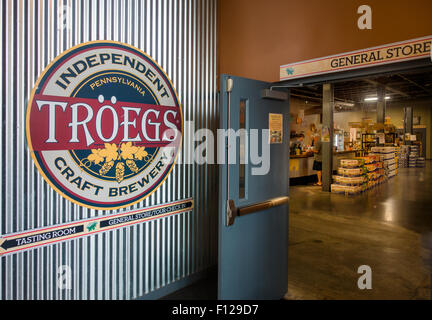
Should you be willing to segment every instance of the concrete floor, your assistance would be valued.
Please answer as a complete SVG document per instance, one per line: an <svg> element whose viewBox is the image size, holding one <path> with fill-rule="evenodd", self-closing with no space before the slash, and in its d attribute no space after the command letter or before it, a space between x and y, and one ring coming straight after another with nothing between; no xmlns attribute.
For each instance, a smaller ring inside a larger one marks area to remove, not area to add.
<svg viewBox="0 0 432 320"><path fill-rule="evenodd" d="M343 195L322 192L318 186L299 186L290 188L290 211L288 289L285 299L431 299L432 251L432 164L429 160L425 169L401 169L398 176L379 186L360 195L347 197ZM217 284L215 276L198 282L192 286L179 290L164 299L216 299ZM356 283L361 275L356 271L360 265L369 265L372 270L372 290L359 290Z"/></svg>
<svg viewBox="0 0 432 320"><path fill-rule="evenodd" d="M287 299L431 299L432 251L432 164L429 160L425 169L401 169L398 176L381 185L358 196L347 196L322 192L318 186L301 186L291 187L290 196L290 225L288 287ZM356 272L360 265L369 265L372 270L372 290L360 290L357 286L358 279L361 275Z"/></svg>

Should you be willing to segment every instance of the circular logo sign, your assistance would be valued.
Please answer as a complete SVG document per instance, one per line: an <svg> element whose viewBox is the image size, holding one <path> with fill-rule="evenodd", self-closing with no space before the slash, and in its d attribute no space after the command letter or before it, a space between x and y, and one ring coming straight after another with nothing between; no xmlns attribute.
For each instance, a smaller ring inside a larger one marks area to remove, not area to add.
<svg viewBox="0 0 432 320"><path fill-rule="evenodd" d="M160 186L171 170L179 150L182 137L183 123L181 107L173 86L161 67L146 54L135 48L121 43L108 41L96 41L78 45L60 55L46 68L33 89L27 109L26 124L27 141L36 166L47 182L64 197L82 206L99 209L113 209L130 205L148 196Z"/></svg>

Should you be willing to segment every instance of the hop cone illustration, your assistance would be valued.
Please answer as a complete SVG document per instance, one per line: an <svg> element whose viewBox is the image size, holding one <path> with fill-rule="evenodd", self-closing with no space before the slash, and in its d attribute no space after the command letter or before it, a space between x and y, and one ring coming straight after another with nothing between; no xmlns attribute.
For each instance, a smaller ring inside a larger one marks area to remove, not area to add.
<svg viewBox="0 0 432 320"><path fill-rule="evenodd" d="M116 164L116 179L119 184L123 179L124 177L124 173L125 169L124 163L120 162Z"/></svg>
<svg viewBox="0 0 432 320"><path fill-rule="evenodd" d="M99 171L99 174L102 175L106 175L111 168L113 167L114 163L114 161L110 161L105 163L104 164Z"/></svg>
<svg viewBox="0 0 432 320"><path fill-rule="evenodd" d="M138 172L138 168L135 162L134 161L129 159L130 160L126 160L126 164L131 171L135 173Z"/></svg>

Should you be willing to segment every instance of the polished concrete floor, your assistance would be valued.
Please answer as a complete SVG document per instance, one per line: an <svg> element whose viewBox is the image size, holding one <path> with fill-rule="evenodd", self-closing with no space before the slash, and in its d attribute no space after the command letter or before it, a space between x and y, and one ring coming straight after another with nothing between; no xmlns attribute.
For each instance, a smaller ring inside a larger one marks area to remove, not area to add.
<svg viewBox="0 0 432 320"><path fill-rule="evenodd" d="M285 299L431 299L432 251L432 164L429 160L425 169L401 169L398 176L381 185L358 196L347 196L323 192L317 186L298 186L290 188L290 211L288 289ZM216 277L204 280L164 298L168 299L216 299ZM356 284L361 275L356 272L360 265L369 265L372 271L372 290L360 290Z"/></svg>
<svg viewBox="0 0 432 320"><path fill-rule="evenodd" d="M432 164L428 160L426 168L418 169L411 168L401 169L398 176L381 185L358 196L347 196L322 192L318 186L300 186L292 187L290 193L290 208L289 275L287 299L431 299L432 251ZM358 278L362 275L356 272L360 265L369 265L372 271L372 290L360 290L357 285Z"/></svg>

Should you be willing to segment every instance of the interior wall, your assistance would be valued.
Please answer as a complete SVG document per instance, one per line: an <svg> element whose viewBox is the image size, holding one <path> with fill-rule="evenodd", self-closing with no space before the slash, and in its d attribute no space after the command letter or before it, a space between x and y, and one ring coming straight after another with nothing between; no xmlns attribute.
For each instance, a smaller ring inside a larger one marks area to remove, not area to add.
<svg viewBox="0 0 432 320"><path fill-rule="evenodd" d="M308 101L307 102L303 99L293 98L293 96L290 100L290 118L291 116L290 130L299 133L303 133L305 136L304 140L304 144L309 145L312 143L311 138L310 126L313 122L319 130L321 128L320 121L320 114L307 114L307 111L316 106L322 105L320 102ZM305 111L306 113L304 117L301 122L297 122L297 119L301 110Z"/></svg>
<svg viewBox="0 0 432 320"><path fill-rule="evenodd" d="M194 121L195 127L189 131L205 128L217 131L216 78L216 0L170 1L69 1L67 6L62 7L64 1L0 1L0 39L1 43L0 88L2 152L0 156L0 205L1 209L0 236L133 210L142 210L147 207L193 197L195 210L69 240L0 256L0 300L57 300L132 299L154 294L160 289L166 294L217 263L217 218L218 188L217 167L213 165L187 164L184 158L188 150L185 143L176 164L162 185L147 198L126 208L117 210L96 210L80 206L65 199L47 184L32 161L26 138L25 114L31 91L43 70L56 56L75 45L94 40L111 40L129 44L146 52L165 70L175 87L182 106L184 121ZM62 291L57 284L60 267L69 267L72 281L70 289ZM64 20L55 19L56 12L65 12Z"/></svg>
<svg viewBox="0 0 432 320"><path fill-rule="evenodd" d="M361 0L320 0L298 1L276 0L219 0L219 61L218 65L219 73L224 73L271 82L279 81L279 67L284 64L355 50L416 38L432 34L432 20L429 15L432 10L432 1L428 0L373 0L365 2ZM357 21L360 16L357 12L358 6L368 4L372 9L372 30L358 30Z"/></svg>
<svg viewBox="0 0 432 320"><path fill-rule="evenodd" d="M370 114L366 112L362 111L355 111L351 112L335 112L334 115L334 125L335 129L341 129L345 131L349 131L349 123L352 122L361 122L363 118L370 117ZM376 117L372 117L373 120Z"/></svg>

